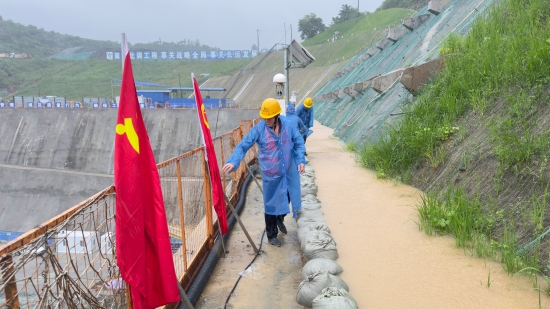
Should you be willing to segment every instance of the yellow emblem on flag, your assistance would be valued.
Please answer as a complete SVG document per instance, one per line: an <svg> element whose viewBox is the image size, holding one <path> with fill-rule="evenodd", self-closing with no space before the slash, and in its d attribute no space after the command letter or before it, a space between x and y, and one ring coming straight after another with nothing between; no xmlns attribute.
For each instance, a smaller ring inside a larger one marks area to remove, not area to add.
<svg viewBox="0 0 550 309"><path fill-rule="evenodd" d="M117 134L122 135L126 133L126 135L131 145L134 149L139 155L139 139L137 134L133 126L132 119L133 118L125 118L124 121L124 125L122 124L117 124L116 129Z"/></svg>
<svg viewBox="0 0 550 309"><path fill-rule="evenodd" d="M207 128L210 129L209 124L207 120L206 113L204 105L205 104L201 105L201 109L202 115L203 120Z"/></svg>

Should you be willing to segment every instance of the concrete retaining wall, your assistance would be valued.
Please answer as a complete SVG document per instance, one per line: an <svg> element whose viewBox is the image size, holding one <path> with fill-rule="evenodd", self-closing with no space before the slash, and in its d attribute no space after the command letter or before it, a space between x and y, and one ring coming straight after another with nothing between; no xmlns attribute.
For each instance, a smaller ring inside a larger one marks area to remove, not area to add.
<svg viewBox="0 0 550 309"><path fill-rule="evenodd" d="M434 60L430 61L418 66L406 68L403 72L403 74L401 78L401 82L408 91L412 92L417 92L422 86L430 81L432 77L436 74L442 69L443 63L442 57Z"/></svg>
<svg viewBox="0 0 550 309"><path fill-rule="evenodd" d="M117 114L117 110L48 110L12 109L14 110L0 110L0 230L26 231L79 203L113 183L113 147ZM157 162L163 161L202 145L196 110L159 109L158 110L144 110L143 115L152 148ZM212 135L217 136L238 127L241 120L258 118L258 110L214 110L207 110Z"/></svg>

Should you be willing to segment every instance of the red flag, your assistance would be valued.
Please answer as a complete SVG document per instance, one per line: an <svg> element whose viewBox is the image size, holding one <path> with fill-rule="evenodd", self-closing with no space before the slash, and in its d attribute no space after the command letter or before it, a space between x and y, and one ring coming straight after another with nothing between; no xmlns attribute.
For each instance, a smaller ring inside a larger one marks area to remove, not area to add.
<svg viewBox="0 0 550 309"><path fill-rule="evenodd" d="M125 56L115 139L114 170L114 178L116 193L116 244L117 262L123 279L130 285L134 308L139 309L153 308L180 300L171 248L165 211L159 176L137 98L129 52Z"/></svg>
<svg viewBox="0 0 550 309"><path fill-rule="evenodd" d="M226 206L224 198L224 190L222 184L218 165L215 150L213 143L205 109L202 98L196 78L192 75L193 85L199 120L201 126L206 155L206 159L208 162L212 187L212 194L215 211L216 211L222 234L223 236L228 230L228 224L225 210Z"/></svg>

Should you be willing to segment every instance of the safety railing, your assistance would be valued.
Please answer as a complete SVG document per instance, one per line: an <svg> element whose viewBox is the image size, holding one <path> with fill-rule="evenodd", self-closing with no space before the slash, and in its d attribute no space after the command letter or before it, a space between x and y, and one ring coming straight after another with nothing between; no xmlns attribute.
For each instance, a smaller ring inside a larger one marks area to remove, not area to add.
<svg viewBox="0 0 550 309"><path fill-rule="evenodd" d="M110 186L96 195L6 244L0 248L0 308L115 308L126 307L129 301L126 286L120 275L116 262L115 239L115 214L116 194L114 186ZM218 234L217 218L212 209L210 182L203 146L156 165L160 178L170 235L174 262L177 276L184 288L188 287L200 269ZM220 170L236 146L254 125L256 121L241 121L241 126L212 140L215 146ZM241 164L236 173L222 176L222 182L230 201L235 202L238 198L238 193L246 175L246 168ZM250 163L255 159L253 152L249 152L244 160Z"/></svg>

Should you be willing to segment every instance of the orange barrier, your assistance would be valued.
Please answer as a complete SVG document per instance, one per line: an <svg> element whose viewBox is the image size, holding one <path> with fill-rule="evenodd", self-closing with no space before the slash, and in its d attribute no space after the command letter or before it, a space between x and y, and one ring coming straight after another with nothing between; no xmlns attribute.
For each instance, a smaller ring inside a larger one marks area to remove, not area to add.
<svg viewBox="0 0 550 309"><path fill-rule="evenodd" d="M115 186L110 186L97 194L8 243L0 248L0 308L63 307L93 307L114 308L128 305L127 289L116 264L115 237ZM177 276L185 289L189 286L204 262L219 232L216 215L212 210L210 183L203 146L158 164L157 163L161 184L172 245L173 257ZM236 146L257 121L241 121L240 127L213 139L220 169ZM222 182L228 196L234 204L238 198L238 193L246 175L244 163L231 175L222 175ZM252 151L245 156L245 161L250 163L256 160Z"/></svg>

